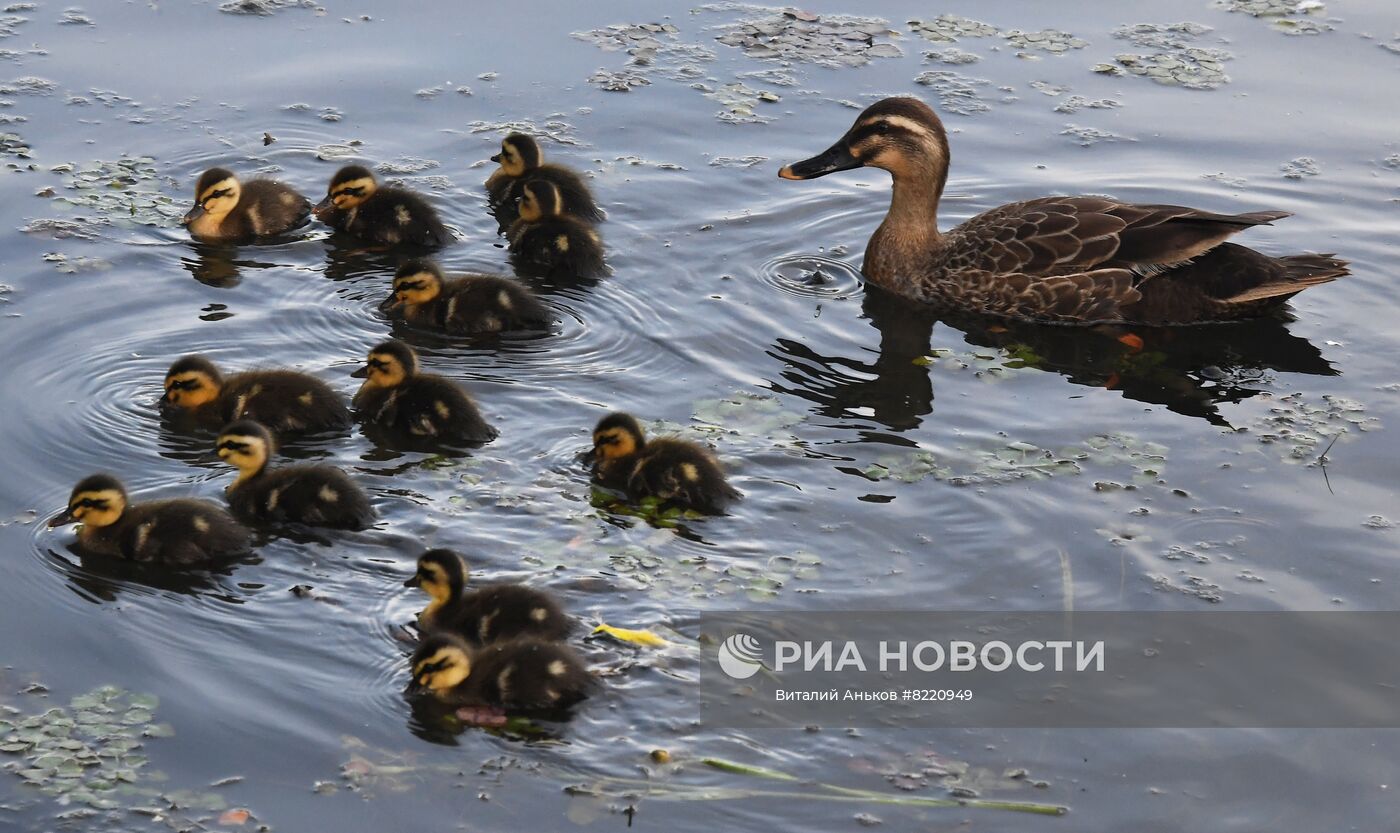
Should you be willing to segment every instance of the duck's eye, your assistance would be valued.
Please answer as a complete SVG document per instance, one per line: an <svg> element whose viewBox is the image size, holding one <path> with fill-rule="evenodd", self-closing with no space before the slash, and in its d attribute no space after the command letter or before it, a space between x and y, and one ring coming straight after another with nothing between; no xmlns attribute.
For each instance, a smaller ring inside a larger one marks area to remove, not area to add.
<svg viewBox="0 0 1400 833"><path fill-rule="evenodd" d="M875 128L877 133L884 135L890 133L890 125L884 121L876 122Z"/></svg>

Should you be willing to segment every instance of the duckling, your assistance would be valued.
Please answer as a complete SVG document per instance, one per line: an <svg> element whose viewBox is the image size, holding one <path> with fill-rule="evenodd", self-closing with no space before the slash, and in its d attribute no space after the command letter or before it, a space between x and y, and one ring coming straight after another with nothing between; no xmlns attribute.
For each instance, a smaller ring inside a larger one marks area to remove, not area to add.
<svg viewBox="0 0 1400 833"><path fill-rule="evenodd" d="M632 501L652 496L667 503L710 514L721 514L728 503L741 495L727 483L724 473L710 452L697 444L673 438L647 440L638 421L627 413L614 413L602 419L594 429L592 457L594 478L601 486L624 491Z"/></svg>
<svg viewBox="0 0 1400 833"><path fill-rule="evenodd" d="M419 557L415 574L404 582L404 587L419 587L431 597L431 601L418 617L418 624L424 632L447 630L479 645L525 637L551 641L566 638L573 624L556 601L547 593L518 584L501 584L467 592L468 566L459 554L449 549L431 549Z"/></svg>
<svg viewBox="0 0 1400 833"><path fill-rule="evenodd" d="M425 259L413 259L401 265L394 278L390 309L400 311L404 319L412 325L456 335L465 335L527 329L544 329L553 321L549 310L528 288L506 278L486 275L470 275L448 280L435 262Z"/></svg>
<svg viewBox="0 0 1400 833"><path fill-rule="evenodd" d="M109 474L94 474L80 481L73 489L65 511L48 522L51 528L78 521L82 524L78 532L79 545L91 553L139 562L188 565L237 556L247 552L251 533L222 508L208 501L195 499L175 499L129 504L127 490L117 478Z"/></svg>
<svg viewBox="0 0 1400 833"><path fill-rule="evenodd" d="M215 443L218 457L239 469L238 477L226 490L232 511L246 522L294 522L317 526L347 529L363 529L373 522L374 512L364 491L340 469L327 465L288 465L269 470L267 464L275 448L273 436L265 427L253 420L241 420L224 427Z"/></svg>
<svg viewBox="0 0 1400 833"><path fill-rule="evenodd" d="M781 168L779 177L800 181L865 166L889 170L895 182L888 214L868 242L862 270L869 282L917 302L999 316L1072 324L1111 322L1176 325L1237 319L1269 313L1297 292L1350 274L1346 262L1325 254L1303 254L1277 258L1225 241L1235 233L1289 216L1287 211L1263 211L1226 215L1181 206L1125 203L1101 197L1055 196L1008 204L977 215L944 233L938 229L937 208L948 175L949 149L945 128L933 110L918 99L895 96L870 105L836 144L817 156Z"/></svg>
<svg viewBox="0 0 1400 833"><path fill-rule="evenodd" d="M460 386L440 376L420 372L417 354L405 343L394 339L377 345L369 352L366 366L352 373L353 377L366 379L352 400L354 405L367 423L404 437L473 444L489 442L497 436L497 431L484 420L474 403Z"/></svg>
<svg viewBox="0 0 1400 833"><path fill-rule="evenodd" d="M585 698L592 687L593 678L575 652L564 644L534 639L520 639L474 648L459 636L446 632L428 634L411 657L413 682L444 703L456 706L490 706L513 710L540 710L564 708Z"/></svg>
<svg viewBox="0 0 1400 833"><path fill-rule="evenodd" d="M278 433L342 429L350 425L349 412L342 399L324 383L310 375L288 370L259 370L240 372L225 377L211 361L200 355L188 355L173 363L164 378L164 393L160 400L161 405L190 412L199 420L215 427L243 418L254 419Z"/></svg>
<svg viewBox="0 0 1400 833"><path fill-rule="evenodd" d="M527 134L512 133L502 140L500 153L491 157L491 161L499 163L500 167L486 181L489 209L498 220L501 230L507 230L518 217L518 200L521 195L520 186L529 180L540 179L552 182L558 187L562 195L565 213L589 223L601 222L604 218L583 178L576 172L566 167L542 162L542 153L535 139Z"/></svg>
<svg viewBox="0 0 1400 833"><path fill-rule="evenodd" d="M339 231L345 232L373 244L386 245L409 244L427 247L438 247L451 242L452 236L431 205L421 196L407 189L379 186L373 174L363 166L353 165L342 168L331 180L326 197L313 209L317 217Z"/></svg>
<svg viewBox="0 0 1400 833"><path fill-rule="evenodd" d="M309 221L311 205L308 199L281 182L265 179L255 179L243 184L228 169L212 168L201 174L196 187L196 205L182 219L193 237L201 241L217 243L243 243L287 233L301 227Z"/></svg>
<svg viewBox="0 0 1400 833"><path fill-rule="evenodd" d="M562 193L556 184L547 180L530 180L520 187L519 217L510 227L507 235L513 263L521 273L545 277L596 277L605 273L601 238L595 229L586 223L564 213Z"/></svg>

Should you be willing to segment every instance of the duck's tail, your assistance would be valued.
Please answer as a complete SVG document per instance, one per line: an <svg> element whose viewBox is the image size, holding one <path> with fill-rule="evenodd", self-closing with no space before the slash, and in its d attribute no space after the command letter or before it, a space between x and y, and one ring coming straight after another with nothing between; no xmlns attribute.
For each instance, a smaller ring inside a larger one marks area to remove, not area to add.
<svg viewBox="0 0 1400 833"><path fill-rule="evenodd" d="M1280 302L1310 287L1331 282L1350 273L1347 261L1336 258L1332 253L1322 254L1305 254L1281 257L1275 260L1283 267L1282 272L1270 280L1223 299L1226 304L1242 304L1275 299Z"/></svg>

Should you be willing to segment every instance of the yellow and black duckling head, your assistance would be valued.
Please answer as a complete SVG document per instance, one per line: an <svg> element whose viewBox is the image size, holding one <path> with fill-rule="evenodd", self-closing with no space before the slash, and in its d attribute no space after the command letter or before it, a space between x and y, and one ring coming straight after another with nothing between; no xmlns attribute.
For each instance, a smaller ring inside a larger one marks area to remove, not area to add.
<svg viewBox="0 0 1400 833"><path fill-rule="evenodd" d="M547 180L537 179L526 183L522 188L519 206L519 219L527 223L536 223L545 219L562 216L565 212L563 195L557 185Z"/></svg>
<svg viewBox="0 0 1400 833"><path fill-rule="evenodd" d="M645 434L642 427L636 418L627 413L617 412L609 415L600 420L593 431L593 449L590 458L597 469L605 469L619 462L633 458L643 450L646 444Z"/></svg>
<svg viewBox="0 0 1400 833"><path fill-rule="evenodd" d="M266 467L270 458L275 451L275 441L271 433L261 424L253 420L239 420L223 428L218 436L215 447L218 457L238 469L239 473L234 486L261 473Z"/></svg>
<svg viewBox="0 0 1400 833"><path fill-rule="evenodd" d="M128 499L126 489L117 478L109 474L101 473L84 478L73 489L64 512L49 521L48 527L52 528L79 521L87 527L98 528L110 526L118 521L126 510Z"/></svg>
<svg viewBox="0 0 1400 833"><path fill-rule="evenodd" d="M388 340L369 350L365 366L353 372L352 377L365 379L361 387L361 391L377 388L394 388L404 384L419 373L419 364L416 352L404 342L396 340Z"/></svg>
<svg viewBox="0 0 1400 833"><path fill-rule="evenodd" d="M542 165L542 154L538 144L533 137L522 133L511 133L502 140L500 153L491 157L491 161L499 163L502 174L512 178L517 178Z"/></svg>
<svg viewBox="0 0 1400 833"><path fill-rule="evenodd" d="M450 549L430 549L418 558L416 573L404 582L404 586L421 588L433 600L428 609L430 613L462 595L469 577L469 569L460 555Z"/></svg>
<svg viewBox="0 0 1400 833"><path fill-rule="evenodd" d="M378 188L377 180L369 169L358 165L342 167L332 178L325 198L313 208L316 217L323 219L333 211L349 211L362 204L372 196Z"/></svg>
<svg viewBox="0 0 1400 833"><path fill-rule="evenodd" d="M187 410L199 408L218 399L221 394L224 382L222 374L214 364L202 355L188 355L177 360L167 371L164 381L164 392L160 400L161 405Z"/></svg>
<svg viewBox="0 0 1400 833"><path fill-rule="evenodd" d="M393 280L391 309L406 306L412 307L429 303L440 296L446 278L440 267L434 261L424 258L416 258L403 263L398 269Z"/></svg>
<svg viewBox="0 0 1400 833"><path fill-rule="evenodd" d="M796 180L811 179L864 166L885 169L897 179L934 181L940 193L946 181L949 159L949 149L945 128L936 113L922 101L907 97L892 97L877 102L861 113L844 136L824 152L814 157L785 166L778 172L781 178Z"/></svg>
<svg viewBox="0 0 1400 833"><path fill-rule="evenodd" d="M469 678L472 672L472 650L466 641L456 635L445 632L435 632L425 636L411 658L413 682L417 687L440 697L445 697Z"/></svg>
<svg viewBox="0 0 1400 833"><path fill-rule="evenodd" d="M195 191L195 206L181 219L184 225L205 224L216 225L236 207L241 197L241 187L238 179L230 170L216 167L205 171L198 180Z"/></svg>

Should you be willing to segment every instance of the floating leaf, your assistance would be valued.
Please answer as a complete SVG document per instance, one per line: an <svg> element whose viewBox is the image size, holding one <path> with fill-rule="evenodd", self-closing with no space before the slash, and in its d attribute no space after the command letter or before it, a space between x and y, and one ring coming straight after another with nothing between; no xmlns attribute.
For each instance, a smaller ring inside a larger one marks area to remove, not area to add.
<svg viewBox="0 0 1400 833"><path fill-rule="evenodd" d="M600 624L591 632L595 634L601 633L623 642L646 647L663 647L669 644L666 640L649 631L618 628L605 624Z"/></svg>

